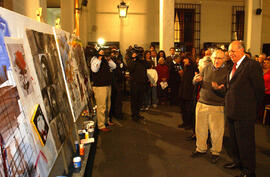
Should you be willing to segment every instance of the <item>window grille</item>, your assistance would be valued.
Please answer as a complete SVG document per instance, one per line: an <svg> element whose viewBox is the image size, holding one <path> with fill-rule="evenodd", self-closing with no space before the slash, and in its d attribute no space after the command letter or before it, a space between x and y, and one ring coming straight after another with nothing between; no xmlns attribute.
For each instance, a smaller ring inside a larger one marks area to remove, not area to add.
<svg viewBox="0 0 270 177"><path fill-rule="evenodd" d="M244 38L244 29L245 15L244 6L233 6L232 9L232 30L231 39L234 40L243 40Z"/></svg>
<svg viewBox="0 0 270 177"><path fill-rule="evenodd" d="M191 50L193 46L196 50L197 55L198 54L200 50L200 30L201 10L201 5L199 4L176 3L175 6L175 27L174 25L175 31L175 38L174 43L175 41L176 48L181 48L181 50L186 51L191 51ZM192 25L188 25L188 29L185 25L186 24L190 24ZM192 33L188 36L187 33Z"/></svg>

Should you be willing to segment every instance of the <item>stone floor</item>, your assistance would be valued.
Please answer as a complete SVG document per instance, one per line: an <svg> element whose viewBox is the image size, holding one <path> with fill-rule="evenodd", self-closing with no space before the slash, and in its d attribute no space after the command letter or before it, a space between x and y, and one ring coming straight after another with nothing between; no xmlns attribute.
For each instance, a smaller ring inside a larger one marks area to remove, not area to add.
<svg viewBox="0 0 270 177"><path fill-rule="evenodd" d="M217 164L211 164L209 153L203 157L194 159L189 156L195 147L195 142L185 140L187 136L191 136L191 131L187 131L176 127L181 121L181 114L178 107L160 106L157 108L152 108L147 112L141 113L146 119L145 121L138 123L131 120L130 113L129 102L124 102L123 111L124 109L126 120L116 121L116 126L112 127L113 131L109 133L99 133L98 137L97 146L92 173L92 177L230 177L239 174L239 170L227 170L223 168L224 163L231 162L226 150L230 148L227 143L227 138L224 139L224 146L221 158ZM256 125L256 134L257 150L256 154L257 158L257 177L270 177L270 127L266 126Z"/></svg>

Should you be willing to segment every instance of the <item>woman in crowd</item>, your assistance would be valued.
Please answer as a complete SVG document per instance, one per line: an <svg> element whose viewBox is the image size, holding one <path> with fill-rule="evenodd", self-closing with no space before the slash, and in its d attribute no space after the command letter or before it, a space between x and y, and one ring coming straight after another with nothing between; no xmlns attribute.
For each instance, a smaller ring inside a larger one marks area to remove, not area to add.
<svg viewBox="0 0 270 177"><path fill-rule="evenodd" d="M260 107L259 114L258 118L260 123L262 122L263 115L265 107L265 106L270 104L270 57L267 57L263 62L263 74L265 89L265 94L263 102L261 106Z"/></svg>
<svg viewBox="0 0 270 177"><path fill-rule="evenodd" d="M160 58L163 57L165 59L166 59L166 55L164 51L162 50L160 50L157 55L157 60L158 62Z"/></svg>
<svg viewBox="0 0 270 177"><path fill-rule="evenodd" d="M149 110L150 106L151 106L152 94L152 90L151 83L149 79L149 69L147 70L148 82L146 86L146 92L144 93L143 104L141 108L141 110ZM151 52L147 50L144 53L144 58L148 64L148 65L152 67L150 68L153 69L154 67L154 63L151 58ZM155 83L153 79L152 82L153 85ZM155 98L157 99L157 95ZM153 101L157 102L156 100Z"/></svg>
<svg viewBox="0 0 270 177"><path fill-rule="evenodd" d="M183 124L178 126L181 128L189 129L193 127L192 125L194 113L193 98L193 93L194 87L192 82L194 75L195 72L197 72L195 65L190 57L186 56L182 61L181 64L183 68L183 72L182 77L180 88L181 108L182 112Z"/></svg>
<svg viewBox="0 0 270 177"><path fill-rule="evenodd" d="M169 73L169 69L167 65L165 63L165 59L162 57L161 57L158 62L158 66L156 68L158 75L157 89L158 91L158 97L160 104L165 104L167 102L168 98L168 85Z"/></svg>

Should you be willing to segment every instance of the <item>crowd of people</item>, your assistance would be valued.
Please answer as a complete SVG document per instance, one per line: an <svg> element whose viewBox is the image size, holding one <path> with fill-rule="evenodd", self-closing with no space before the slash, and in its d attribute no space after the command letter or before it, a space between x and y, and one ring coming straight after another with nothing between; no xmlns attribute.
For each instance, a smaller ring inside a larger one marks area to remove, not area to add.
<svg viewBox="0 0 270 177"><path fill-rule="evenodd" d="M177 126L180 128L193 129L193 134L189 139L196 140L196 150L192 152L191 157L196 158L205 155L207 150L207 140L211 139L211 161L214 165L219 160L223 142L223 137L225 129L225 122L227 122L232 146L233 162L223 166L226 168L239 168L241 172L240 176L255 177L255 135L254 125L257 120L261 121L263 115L265 105L270 104L270 58L263 54L255 56L253 60L251 54L245 51L243 44L239 41L233 41L227 50L219 49L208 49L203 52L203 56L197 57L194 49L192 52L182 52L177 55L174 47L170 47L170 53L167 57L162 49L158 53L152 45L147 51L140 47L136 46L128 48L124 59L118 49L112 48L108 53L101 49L96 56L92 58L90 63L92 72L93 88L97 106L98 129L105 132L112 130L108 126L114 125L111 118L114 117L118 119L123 119L122 104L123 86L127 77L130 82L130 96L131 114L132 120L139 122L145 118L139 113L142 111L148 111L151 107L155 108L161 105L175 105L181 107L183 124Z"/></svg>

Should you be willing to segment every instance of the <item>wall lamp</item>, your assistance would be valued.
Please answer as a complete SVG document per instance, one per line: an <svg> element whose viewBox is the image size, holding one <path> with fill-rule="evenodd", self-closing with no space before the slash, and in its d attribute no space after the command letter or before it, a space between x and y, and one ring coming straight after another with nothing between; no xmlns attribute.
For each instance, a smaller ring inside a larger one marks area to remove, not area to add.
<svg viewBox="0 0 270 177"><path fill-rule="evenodd" d="M126 4L123 0L120 4L120 5L117 6L119 14L119 17L122 18L126 18L127 14L127 13L129 6L127 5Z"/></svg>

